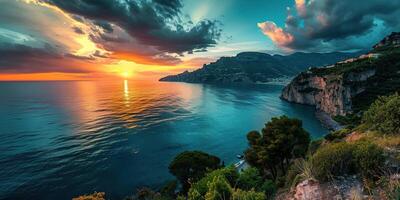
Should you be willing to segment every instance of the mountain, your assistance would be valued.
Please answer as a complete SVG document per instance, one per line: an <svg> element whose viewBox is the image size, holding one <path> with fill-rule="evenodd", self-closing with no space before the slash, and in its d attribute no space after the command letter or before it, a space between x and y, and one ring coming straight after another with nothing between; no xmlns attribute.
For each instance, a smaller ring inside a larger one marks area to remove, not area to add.
<svg viewBox="0 0 400 200"><path fill-rule="evenodd" d="M322 68L313 68L305 72L301 73L293 79L291 83L284 88L281 97L286 100L292 102L311 105L315 105L317 109L325 112L333 116L343 116L365 110L378 96L387 95L400 90L400 33L395 32L386 37L380 42L373 47L373 50L366 54L340 62L328 67Z"/></svg>
<svg viewBox="0 0 400 200"><path fill-rule="evenodd" d="M205 65L201 68L191 72L186 71L176 75L171 75L160 79L160 81L180 82L199 83L249 83L268 82L276 78L280 78L284 77L293 76L306 69L313 66L323 66L333 64L341 60L360 55L362 52L350 53L337 52L329 53L295 53L287 56L279 55L270 55L265 53L253 52L242 52L233 57L222 57L215 62Z"/></svg>

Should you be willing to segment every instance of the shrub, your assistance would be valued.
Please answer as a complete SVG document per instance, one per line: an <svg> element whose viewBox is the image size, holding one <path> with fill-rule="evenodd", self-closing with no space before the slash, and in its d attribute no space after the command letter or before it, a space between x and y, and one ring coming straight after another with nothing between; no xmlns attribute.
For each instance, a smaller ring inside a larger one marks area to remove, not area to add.
<svg viewBox="0 0 400 200"><path fill-rule="evenodd" d="M383 155L383 149L376 145L370 142L365 141L361 141L357 143L356 142L356 147L354 150L353 154L357 168L364 177L373 178L378 178L377 175L380 175L382 167L383 167L385 159Z"/></svg>
<svg viewBox="0 0 400 200"><path fill-rule="evenodd" d="M74 200L105 200L105 193L103 192L94 192L93 194L80 196L75 198L72 199Z"/></svg>
<svg viewBox="0 0 400 200"><path fill-rule="evenodd" d="M344 128L346 129L343 129L336 131L331 132L324 137L325 139L329 141L340 140L344 138L349 134L352 132L350 131L352 130Z"/></svg>
<svg viewBox="0 0 400 200"><path fill-rule="evenodd" d="M219 175L220 176L215 176L212 181L207 184L208 186L208 190L205 196L205 200L225 200L231 199L232 194L233 192L231 187L228 182L224 177Z"/></svg>
<svg viewBox="0 0 400 200"><path fill-rule="evenodd" d="M232 200L263 200L267 199L265 195L263 193L254 191L255 190L248 191L244 191L240 189L238 189L234 191L233 195Z"/></svg>
<svg viewBox="0 0 400 200"><path fill-rule="evenodd" d="M323 143L324 142L323 138L320 139L311 141L308 148L308 153L309 155L313 155L320 147Z"/></svg>
<svg viewBox="0 0 400 200"><path fill-rule="evenodd" d="M261 187L263 183L262 177L261 176L259 172L256 168L250 167L252 168L249 168L240 173L239 177L237 181L237 187L244 190L249 190L254 189L258 191Z"/></svg>
<svg viewBox="0 0 400 200"><path fill-rule="evenodd" d="M273 199L274 196L277 190L277 188L275 184L272 180L267 179L263 184L261 188L262 189L260 190L264 192L266 197L269 199Z"/></svg>
<svg viewBox="0 0 400 200"><path fill-rule="evenodd" d="M171 199L174 199L175 195L175 193L177 186L177 181L171 181L167 182L160 190L160 193L163 197Z"/></svg>
<svg viewBox="0 0 400 200"><path fill-rule="evenodd" d="M397 92L396 94L390 96L386 96L380 97L376 100L364 114L363 117L363 122L368 125L369 125L372 130L375 130L385 134L389 133L398 134L400 133L400 96Z"/></svg>
<svg viewBox="0 0 400 200"><path fill-rule="evenodd" d="M215 170L209 173L203 178L197 182L193 184L188 193L189 197L193 197L190 199L196 199L196 197L201 197L205 195L207 193L208 189L208 183L212 181L215 177L220 176L224 177L228 182L231 185L235 185L239 176L236 170L233 166L229 166L231 167L227 167Z"/></svg>
<svg viewBox="0 0 400 200"><path fill-rule="evenodd" d="M314 170L315 176L318 180L324 181L328 180L331 176L337 176L354 172L353 154L352 154L354 147L353 145L343 142L338 143L327 145L318 150L313 156L311 160L312 166Z"/></svg>
<svg viewBox="0 0 400 200"><path fill-rule="evenodd" d="M360 173L365 179L376 179L380 174L380 169L384 164L385 159L382 148L368 141L359 141L355 143L348 143L344 142L327 145L317 151L311 159L313 173L316 178L321 181L325 181L332 177L350 174Z"/></svg>

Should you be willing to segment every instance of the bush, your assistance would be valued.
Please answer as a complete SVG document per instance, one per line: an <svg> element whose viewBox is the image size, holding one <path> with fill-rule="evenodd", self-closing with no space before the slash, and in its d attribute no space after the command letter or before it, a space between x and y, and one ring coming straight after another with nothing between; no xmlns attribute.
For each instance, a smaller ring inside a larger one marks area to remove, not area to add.
<svg viewBox="0 0 400 200"><path fill-rule="evenodd" d="M356 147L353 153L354 158L357 168L364 177L368 177L372 179L381 174L381 171L384 164L385 159L383 155L383 149L376 145L372 143L366 141L363 141L356 143Z"/></svg>
<svg viewBox="0 0 400 200"><path fill-rule="evenodd" d="M253 189L259 191L263 183L263 181L258 169L252 167L250 168L249 168L240 173L239 177L237 181L237 187L244 190L249 190Z"/></svg>
<svg viewBox="0 0 400 200"><path fill-rule="evenodd" d="M261 188L261 191L263 191L268 199L273 199L274 196L277 190L277 188L275 184L272 180L268 180L268 178L263 184Z"/></svg>
<svg viewBox="0 0 400 200"><path fill-rule="evenodd" d="M248 191L244 191L240 189L238 189L234 191L232 200L263 200L267 199L263 193L254 191L255 190Z"/></svg>
<svg viewBox="0 0 400 200"><path fill-rule="evenodd" d="M195 197L201 197L205 195L207 193L208 189L208 183L210 183L215 177L220 176L224 177L228 182L231 185L235 185L239 176L236 170L232 165L231 167L227 167L215 170L209 173L203 178L197 182L193 184L188 193L189 197L193 197L190 199L198 199Z"/></svg>
<svg viewBox="0 0 400 200"><path fill-rule="evenodd" d="M175 195L175 192L177 188L177 183L178 185L177 181L170 181L166 183L160 190L160 194L164 197L170 199L174 199Z"/></svg>
<svg viewBox="0 0 400 200"><path fill-rule="evenodd" d="M324 141L324 139L322 138L320 139L311 141L308 148L308 155L312 155L320 148Z"/></svg>
<svg viewBox="0 0 400 200"><path fill-rule="evenodd" d="M376 100L364 114L363 119L364 123L370 126L370 129L378 131L382 133L389 134L393 133L394 134L400 134L400 96L397 92L396 94L390 96L386 96L380 97Z"/></svg>
<svg viewBox="0 0 400 200"><path fill-rule="evenodd" d="M105 193L103 192L94 192L94 193L89 195L85 195L73 198L73 200L105 200Z"/></svg>
<svg viewBox="0 0 400 200"><path fill-rule="evenodd" d="M336 131L331 132L324 137L325 139L329 141L340 140L344 138L349 134L352 132L350 131L352 130L344 128L346 129L343 129Z"/></svg>
<svg viewBox="0 0 400 200"><path fill-rule="evenodd" d="M205 196L205 200L225 200L231 199L232 194L233 192L231 187L228 182L223 176L219 175L220 176L215 176L212 181L207 184L208 186L208 190Z"/></svg>
<svg viewBox="0 0 400 200"><path fill-rule="evenodd" d="M353 157L352 153L354 149L353 145L343 142L338 143L327 145L318 150L313 156L311 160L312 166L314 170L314 175L318 180L323 181L327 180L333 176L337 176L355 172L354 169Z"/></svg>
<svg viewBox="0 0 400 200"><path fill-rule="evenodd" d="M316 178L321 181L325 181L332 177L359 173L366 179L372 179L377 178L380 174L380 169L384 164L384 160L385 160L382 148L368 141L361 141L354 143L348 143L344 142L327 145L318 150L311 159L313 173Z"/></svg>

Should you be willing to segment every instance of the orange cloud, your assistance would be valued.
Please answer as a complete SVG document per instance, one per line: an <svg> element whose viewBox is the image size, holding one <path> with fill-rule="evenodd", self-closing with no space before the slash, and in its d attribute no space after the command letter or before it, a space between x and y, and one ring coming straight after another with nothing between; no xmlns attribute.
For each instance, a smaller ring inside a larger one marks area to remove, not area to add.
<svg viewBox="0 0 400 200"><path fill-rule="evenodd" d="M293 42L294 38L291 34L286 32L281 28L277 26L274 22L267 21L265 22L259 23L257 24L258 26L264 34L270 38L274 43L281 47L283 47L292 42Z"/></svg>
<svg viewBox="0 0 400 200"><path fill-rule="evenodd" d="M306 14L306 1L304 0L295 0L295 3L297 11L300 16L305 16Z"/></svg>

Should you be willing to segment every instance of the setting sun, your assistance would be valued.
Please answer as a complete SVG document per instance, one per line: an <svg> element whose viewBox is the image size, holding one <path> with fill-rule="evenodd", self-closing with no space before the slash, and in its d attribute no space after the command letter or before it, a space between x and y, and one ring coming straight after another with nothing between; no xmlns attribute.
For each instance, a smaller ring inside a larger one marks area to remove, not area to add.
<svg viewBox="0 0 400 200"><path fill-rule="evenodd" d="M131 77L130 76L130 73L125 71L126 72L123 72L121 73L122 77L127 78Z"/></svg>

